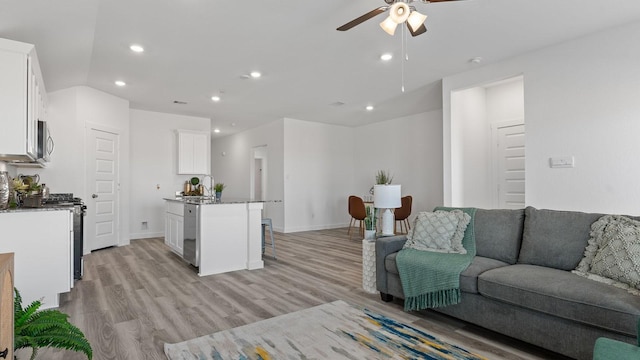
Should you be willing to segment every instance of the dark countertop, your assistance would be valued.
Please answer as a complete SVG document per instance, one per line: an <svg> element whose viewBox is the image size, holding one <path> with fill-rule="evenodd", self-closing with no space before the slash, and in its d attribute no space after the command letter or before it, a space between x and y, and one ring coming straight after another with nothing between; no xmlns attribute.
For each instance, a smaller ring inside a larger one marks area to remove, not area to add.
<svg viewBox="0 0 640 360"><path fill-rule="evenodd" d="M281 200L259 200L236 198L222 198L221 201L216 201L215 197L205 196L186 196L188 197L167 198L163 198L164 200L169 201L179 202L187 204L208 205L240 204L253 203L281 202Z"/></svg>
<svg viewBox="0 0 640 360"><path fill-rule="evenodd" d="M45 206L34 208L24 207L20 207L12 209L0 210L0 213L5 213L26 212L49 211L73 211L75 207L67 205L43 205Z"/></svg>

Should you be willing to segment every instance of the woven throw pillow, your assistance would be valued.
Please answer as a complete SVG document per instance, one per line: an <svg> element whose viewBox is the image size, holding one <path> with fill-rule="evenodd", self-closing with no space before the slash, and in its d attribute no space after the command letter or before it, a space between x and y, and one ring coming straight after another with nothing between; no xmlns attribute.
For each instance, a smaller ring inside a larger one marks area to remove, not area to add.
<svg viewBox="0 0 640 360"><path fill-rule="evenodd" d="M609 283L623 288L640 289L640 221L636 221L623 216L613 215L605 215L592 224L591 237L585 250L585 256L573 273L593 279ZM638 295L638 291L629 291ZM608 281L600 278L610 279Z"/></svg>
<svg viewBox="0 0 640 360"><path fill-rule="evenodd" d="M408 235L407 240L403 248L450 253L460 253L465 254L466 250L462 245L462 239L467 226L471 217L460 210L454 210L452 211L420 212L417 216L412 229Z"/></svg>

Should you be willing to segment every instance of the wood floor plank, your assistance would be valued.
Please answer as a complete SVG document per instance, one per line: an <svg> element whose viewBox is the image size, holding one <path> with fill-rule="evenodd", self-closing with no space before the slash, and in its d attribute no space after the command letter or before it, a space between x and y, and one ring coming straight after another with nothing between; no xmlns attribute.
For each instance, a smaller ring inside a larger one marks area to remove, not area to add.
<svg viewBox="0 0 640 360"><path fill-rule="evenodd" d="M490 358L500 360L522 360L563 359L561 356L432 311L405 313L401 301L381 302L378 294L367 294L362 288L361 240L354 236L350 239L345 228L285 234L274 232L278 261L271 258L269 249L264 259L266 268L252 271L245 270L217 275L199 277L195 268L184 261L165 246L162 238L135 240L129 246L100 250L85 256L84 262L85 270L83 280L77 282L71 292L61 297L61 310L70 315L70 320L84 331L94 349L94 359L164 359L163 346L165 342L174 343L318 305L339 299L415 326L443 339ZM38 358L55 360L82 359L81 354L43 348Z"/></svg>

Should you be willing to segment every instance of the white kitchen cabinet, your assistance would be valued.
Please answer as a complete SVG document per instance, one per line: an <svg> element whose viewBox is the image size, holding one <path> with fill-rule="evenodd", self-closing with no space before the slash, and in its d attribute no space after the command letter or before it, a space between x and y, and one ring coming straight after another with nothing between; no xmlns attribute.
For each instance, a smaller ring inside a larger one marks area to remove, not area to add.
<svg viewBox="0 0 640 360"><path fill-rule="evenodd" d="M43 299L43 308L59 307L59 294L70 291L73 283L73 242L72 211L68 209L62 210L39 210L29 211L14 211L0 212L0 227L3 233L0 243L0 253L14 252L14 285L21 293L24 304L28 304L35 300Z"/></svg>
<svg viewBox="0 0 640 360"><path fill-rule="evenodd" d="M0 39L0 99L0 122L4 128L0 135L0 160L16 162L34 162L37 156L37 120L44 120L45 111L46 95L39 64L34 45L4 39Z"/></svg>
<svg viewBox="0 0 640 360"><path fill-rule="evenodd" d="M199 175L206 174L210 174L210 134L207 132L184 130L177 130L178 144L178 174Z"/></svg>
<svg viewBox="0 0 640 360"><path fill-rule="evenodd" d="M181 256L183 255L183 249L184 239L183 235L184 221L184 206L182 202L168 201L166 202L165 225L165 243L172 251Z"/></svg>

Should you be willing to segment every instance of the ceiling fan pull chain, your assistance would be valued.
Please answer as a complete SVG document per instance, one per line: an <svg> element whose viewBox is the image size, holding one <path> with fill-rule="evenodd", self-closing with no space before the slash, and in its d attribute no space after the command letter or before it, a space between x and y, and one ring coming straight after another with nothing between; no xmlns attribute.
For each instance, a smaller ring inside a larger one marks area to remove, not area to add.
<svg viewBox="0 0 640 360"><path fill-rule="evenodd" d="M405 91L404 82L404 71L406 54L405 43L405 39L406 31L405 33L405 28L403 25L402 30L401 38L402 56L403 54L401 61L401 90L404 94Z"/></svg>

